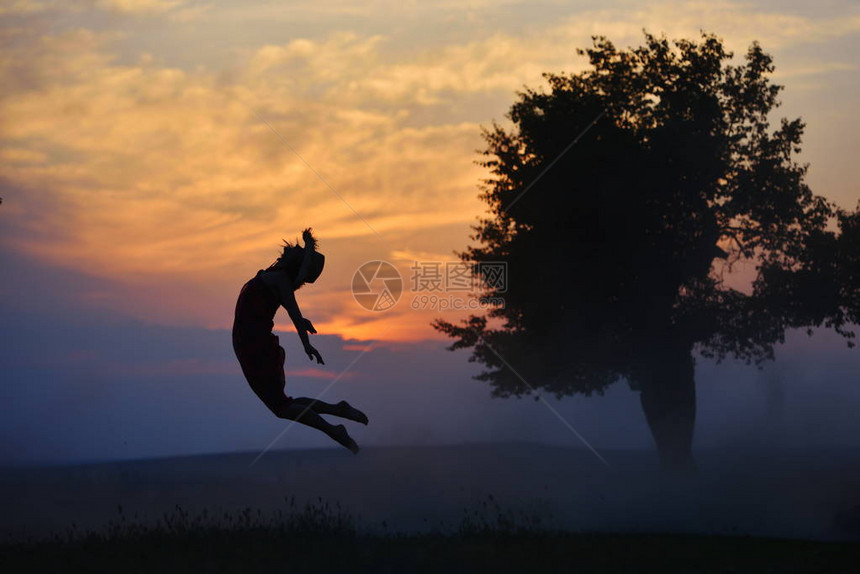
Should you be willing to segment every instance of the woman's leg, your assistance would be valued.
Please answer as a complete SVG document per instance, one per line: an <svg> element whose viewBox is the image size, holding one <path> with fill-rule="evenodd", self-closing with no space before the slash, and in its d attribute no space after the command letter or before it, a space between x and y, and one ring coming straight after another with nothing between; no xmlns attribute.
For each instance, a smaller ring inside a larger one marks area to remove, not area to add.
<svg viewBox="0 0 860 574"><path fill-rule="evenodd" d="M350 405L345 401L341 401L337 404L327 403L318 399L314 399L306 397L299 397L292 400L293 404L298 404L308 408L318 414L324 414L336 416L368 425L368 418L364 413Z"/></svg>
<svg viewBox="0 0 860 574"><path fill-rule="evenodd" d="M272 409L278 417L298 422L322 431L334 440L354 453L358 453L359 449L357 444L349 435L346 429L343 425L333 425L329 423L316 412L304 404L298 403L294 400L282 406Z"/></svg>

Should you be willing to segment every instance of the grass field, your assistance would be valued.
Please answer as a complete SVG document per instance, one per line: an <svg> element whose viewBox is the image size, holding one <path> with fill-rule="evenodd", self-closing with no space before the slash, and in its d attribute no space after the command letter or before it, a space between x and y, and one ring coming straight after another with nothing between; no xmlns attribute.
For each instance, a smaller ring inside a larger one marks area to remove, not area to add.
<svg viewBox="0 0 860 574"><path fill-rule="evenodd" d="M857 569L860 544L746 537L657 534L583 533L555 531L526 516L502 512L491 498L481 508L465 511L460 523L421 534L389 533L384 522L374 531L358 531L350 514L321 500L299 507L291 500L287 511L268 516L250 510L213 516L203 512L192 517L179 506L151 525L127 518L119 508L119 517L100 530L79 532L73 527L48 539L8 542L1 547L0 569L4 572L117 572L159 574L178 572L346 572L441 572L447 574L463 572L569 572L752 573L849 572Z"/></svg>
<svg viewBox="0 0 860 574"><path fill-rule="evenodd" d="M671 573L849 573L860 569L860 451L841 449L774 453L705 451L699 454L699 475L673 479L658 472L651 452L604 451L613 466L605 467L583 450L531 444L367 448L359 458L337 450L273 451L254 465L255 452L0 470L0 572L106 572L164 574L175 572L326 572L347 573L480 572Z"/></svg>

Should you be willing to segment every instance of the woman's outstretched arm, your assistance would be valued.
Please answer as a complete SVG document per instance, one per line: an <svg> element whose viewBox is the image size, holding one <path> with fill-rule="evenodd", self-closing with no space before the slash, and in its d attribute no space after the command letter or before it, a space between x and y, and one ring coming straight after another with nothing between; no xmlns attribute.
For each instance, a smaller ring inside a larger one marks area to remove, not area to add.
<svg viewBox="0 0 860 574"><path fill-rule="evenodd" d="M310 321L302 316L294 292L293 288L286 273L282 272L276 272L271 275L274 275L281 301L281 305L285 308L294 325L305 350L311 360L315 358L318 364L325 364L319 352L310 344L308 332L315 334L316 330Z"/></svg>

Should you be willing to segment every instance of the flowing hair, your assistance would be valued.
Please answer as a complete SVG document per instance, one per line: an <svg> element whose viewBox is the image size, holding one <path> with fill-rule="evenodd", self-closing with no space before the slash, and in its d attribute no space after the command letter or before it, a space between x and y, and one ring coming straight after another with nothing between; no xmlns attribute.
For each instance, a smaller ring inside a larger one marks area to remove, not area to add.
<svg viewBox="0 0 860 574"><path fill-rule="evenodd" d="M283 270L288 272L292 279L296 279L302 258L301 247L296 243L292 243L283 239L283 245L281 253L277 258L270 266L265 269L268 271L279 270Z"/></svg>
<svg viewBox="0 0 860 574"><path fill-rule="evenodd" d="M269 271L276 270L281 270L286 271L292 282L296 291L306 282L297 280L304 256L305 249L300 244L298 239L294 242L290 242L286 240L282 239L283 245L281 255L265 270ZM303 231L305 245L311 245L315 251L318 245L318 240L312 235L310 227Z"/></svg>

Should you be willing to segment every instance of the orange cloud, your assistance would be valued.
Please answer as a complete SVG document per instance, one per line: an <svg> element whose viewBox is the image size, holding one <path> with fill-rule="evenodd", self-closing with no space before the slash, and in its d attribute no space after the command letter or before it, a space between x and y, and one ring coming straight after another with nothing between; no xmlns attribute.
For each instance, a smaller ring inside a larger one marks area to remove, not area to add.
<svg viewBox="0 0 860 574"><path fill-rule="evenodd" d="M275 258L280 238L293 239L306 224L316 227L331 262L319 283L301 292L299 301L327 332L356 338L393 340L433 337L429 313L400 308L372 317L353 302L349 289L353 271L367 259L407 260L417 255L447 254L468 244L469 226L483 211L475 186L486 173L473 163L482 144L478 125L502 114L522 83L537 85L544 70L578 70L584 63L573 51L595 33L607 34L620 44L639 42L642 26L674 36L694 36L699 28L726 29L740 50L755 36L771 46L824 41L860 30L857 14L819 20L769 12L734 3L659 3L640 8L607 8L577 14L517 33L501 31L456 44L418 46L403 57L390 48L390 38L337 30L317 38L296 38L279 45L258 45L219 69L173 67L148 53L119 57L117 43L130 40L117 32L72 28L49 34L23 24L2 33L16 38L0 56L0 156L5 190L2 215L8 219L7 245L50 264L81 269L107 280L111 287L93 298L151 321L223 327L229 324L235 296L244 281ZM124 13L171 18L187 7L176 1L118 0L101 3ZM56 11L61 5L17 2L17 13ZM244 11L273 10L272 18L285 17L279 9L249 5ZM205 16L214 23L227 12L212 7ZM464 112L477 93L483 107L473 113ZM357 9L339 5L323 8L338 13ZM303 10L324 9L309 2Z"/></svg>
<svg viewBox="0 0 860 574"><path fill-rule="evenodd" d="M123 286L124 291L103 300L106 305L122 307L150 320L224 326L240 283L277 256L277 241L312 223L326 242L364 238L363 255L354 252L353 266L368 258L386 258L404 233L431 233L437 226L471 222L478 206L473 190L480 171L472 162L474 149L479 140L477 124L461 123L420 128L403 126L401 113L345 107L306 95L318 83L339 77L344 65L357 63L374 49L375 41L340 34L318 47L298 40L283 47L263 47L252 56L238 80L224 84L213 74L158 67L145 57L137 65L117 64L106 48L112 35L74 29L54 37L41 37L12 57L29 61L35 73L31 82L3 98L2 156L10 161L3 175L23 190L6 198L18 226L10 245L52 264L83 269ZM386 332L386 337L415 336L407 321L362 321L343 314L344 304L326 310L328 331L356 337ZM289 64L315 70L315 75L298 80L281 77L274 68ZM346 297L352 270L347 269L321 295ZM308 159L336 191L332 192L290 149L290 145ZM14 82L21 71L10 63L2 71ZM353 212L364 214L372 229ZM39 190L27 198L25 190Z"/></svg>

